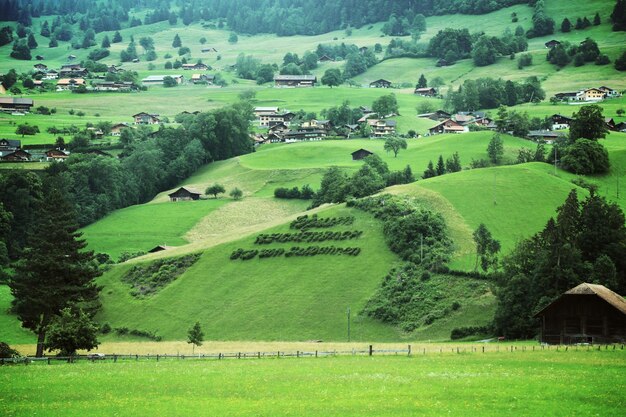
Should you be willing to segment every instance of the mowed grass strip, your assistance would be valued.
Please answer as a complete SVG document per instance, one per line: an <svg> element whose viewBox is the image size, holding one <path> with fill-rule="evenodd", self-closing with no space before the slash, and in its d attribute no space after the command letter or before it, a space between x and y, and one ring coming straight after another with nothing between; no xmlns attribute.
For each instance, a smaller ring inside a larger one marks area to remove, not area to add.
<svg viewBox="0 0 626 417"><path fill-rule="evenodd" d="M206 415L251 416L265 415L278 416L425 416L577 415L620 416L626 404L626 353L622 351L562 351L539 351L459 354L453 353L390 357L332 357L324 358L203 361L181 360L78 363L49 366L44 364L4 367L0 373L0 385L4 387L2 405L5 415L90 416L126 415L141 416L165 415L170 416Z"/></svg>
<svg viewBox="0 0 626 417"><path fill-rule="evenodd" d="M146 251L159 244L163 245L176 246L188 243L184 238L185 234L204 216L229 201L225 199L208 199L208 200L172 202L138 205L115 211L103 219L82 229L83 237L87 240L89 249L95 251L109 254L113 259L117 259L121 252Z"/></svg>

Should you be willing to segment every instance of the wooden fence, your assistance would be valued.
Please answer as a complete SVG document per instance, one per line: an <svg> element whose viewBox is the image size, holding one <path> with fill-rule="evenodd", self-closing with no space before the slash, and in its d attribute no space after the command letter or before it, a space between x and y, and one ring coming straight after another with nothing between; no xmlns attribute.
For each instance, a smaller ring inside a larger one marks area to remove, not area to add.
<svg viewBox="0 0 626 417"><path fill-rule="evenodd" d="M547 345L522 346L497 344L495 345L443 347L445 346L429 347L407 345L407 349L374 349L374 345L370 345L365 349L321 351L297 351L293 352L281 351L233 352L206 354L185 355L175 354L147 354L143 355L135 354L91 354L70 356L19 357L15 358L0 358L0 365L7 363L21 363L25 364L36 363L52 364L61 362L72 363L80 361L105 362L152 360L156 361L191 360L263 359L268 358L280 359L285 358L311 358L341 356L415 356L431 354L460 354L509 352L510 353L520 352L551 351L557 352L578 351L609 351L624 350L624 344L600 345L573 345L569 346Z"/></svg>

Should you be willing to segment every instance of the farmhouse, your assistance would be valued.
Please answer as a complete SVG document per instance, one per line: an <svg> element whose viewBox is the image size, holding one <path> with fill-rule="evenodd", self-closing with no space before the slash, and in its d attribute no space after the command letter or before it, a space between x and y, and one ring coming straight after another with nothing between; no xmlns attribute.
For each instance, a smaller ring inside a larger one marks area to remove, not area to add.
<svg viewBox="0 0 626 417"><path fill-rule="evenodd" d="M295 114L291 112L285 112L283 113L276 113L264 114L259 117L260 126L270 127L276 124L283 123L289 127L290 122L295 116Z"/></svg>
<svg viewBox="0 0 626 417"><path fill-rule="evenodd" d="M566 135L562 132L558 132L547 130L531 130L527 135L528 138L534 140L544 140L550 143L559 138Z"/></svg>
<svg viewBox="0 0 626 417"><path fill-rule="evenodd" d="M170 77L174 79L178 84L180 84L184 81L184 77L181 75L152 75L142 79L142 83L145 85L162 85L164 82L165 77Z"/></svg>
<svg viewBox="0 0 626 417"><path fill-rule="evenodd" d="M0 156L4 155L5 154L11 153L21 148L21 141L19 140L4 139L0 139Z"/></svg>
<svg viewBox="0 0 626 417"><path fill-rule="evenodd" d="M352 157L352 160L361 160L368 156L373 155L373 152L371 152L365 149L362 148L358 150L351 153Z"/></svg>
<svg viewBox="0 0 626 417"><path fill-rule="evenodd" d="M31 160L31 156L28 152L18 149L12 152L4 154L0 153L0 160L8 162L26 162Z"/></svg>
<svg viewBox="0 0 626 417"><path fill-rule="evenodd" d="M82 78L63 78L58 81L56 86L58 91L68 90L72 90L78 87L86 84L84 79Z"/></svg>
<svg viewBox="0 0 626 417"><path fill-rule="evenodd" d="M204 84L204 83L208 84L212 84L215 78L215 76L214 75L204 74L192 74L190 81L194 84Z"/></svg>
<svg viewBox="0 0 626 417"><path fill-rule="evenodd" d="M195 190L188 187L180 187L179 189L169 195L170 201L174 202L178 201L199 200L201 193Z"/></svg>
<svg viewBox="0 0 626 417"><path fill-rule="evenodd" d="M615 125L615 130L621 132L626 132L626 122L620 122Z"/></svg>
<svg viewBox="0 0 626 417"><path fill-rule="evenodd" d="M121 131L126 128L129 128L129 125L126 123L117 123L111 127L110 134L112 136L119 136L121 135Z"/></svg>
<svg viewBox="0 0 626 417"><path fill-rule="evenodd" d="M414 92L414 94L421 96L428 97L435 97L437 94L437 89L433 87L428 87L424 88L416 88Z"/></svg>
<svg viewBox="0 0 626 417"><path fill-rule="evenodd" d="M322 55L319 59L320 62L330 62L335 60L327 55Z"/></svg>
<svg viewBox="0 0 626 417"><path fill-rule="evenodd" d="M122 82L106 81L102 81L94 84L94 91L130 91L137 90L137 86L136 86L131 82Z"/></svg>
<svg viewBox="0 0 626 417"><path fill-rule="evenodd" d="M552 130L556 130L565 129L569 128L569 126L572 120L571 118L560 114L553 114L550 118L552 122Z"/></svg>
<svg viewBox="0 0 626 417"><path fill-rule="evenodd" d="M313 87L317 82L316 76L312 75L277 75L274 79L276 87Z"/></svg>
<svg viewBox="0 0 626 417"><path fill-rule="evenodd" d="M369 84L370 87L375 88L390 88L392 84L392 82L384 79L379 79L375 81L374 81Z"/></svg>
<svg viewBox="0 0 626 417"><path fill-rule="evenodd" d="M48 68L47 65L40 63L38 63L33 66L33 67L35 70L43 72L46 72Z"/></svg>
<svg viewBox="0 0 626 417"><path fill-rule="evenodd" d="M283 134L281 141L292 142L308 140L307 141L317 140L321 140L327 136L327 131L313 128L299 128L296 130L291 130ZM276 135L280 137L281 135Z"/></svg>
<svg viewBox="0 0 626 417"><path fill-rule="evenodd" d="M429 134L432 135L446 133L464 133L468 131L468 129L457 122L451 119L447 119L430 128L429 129Z"/></svg>
<svg viewBox="0 0 626 417"><path fill-rule="evenodd" d="M577 96L579 101L600 101L604 99L606 95L602 90L595 88L591 88L589 89L583 90L579 92Z"/></svg>
<svg viewBox="0 0 626 417"><path fill-rule="evenodd" d="M136 124L156 124L160 123L159 115L157 114L150 114L145 112L141 112L134 115L133 116L135 125Z"/></svg>
<svg viewBox="0 0 626 417"><path fill-rule="evenodd" d="M269 133L281 134L289 131L289 126L284 123L279 123L275 124L269 128Z"/></svg>
<svg viewBox="0 0 626 417"><path fill-rule="evenodd" d="M616 124L613 118L609 117L605 117L605 124L608 129L612 131L616 131Z"/></svg>
<svg viewBox="0 0 626 417"><path fill-rule="evenodd" d="M34 103L32 99L28 98L0 97L0 110L7 112L29 112L32 107L33 107Z"/></svg>
<svg viewBox="0 0 626 417"><path fill-rule="evenodd" d="M597 89L605 93L605 97L607 98L611 98L620 97L621 95L622 94L618 91L606 86L602 86Z"/></svg>
<svg viewBox="0 0 626 417"><path fill-rule="evenodd" d="M396 130L396 121L388 119L368 119L367 122L370 127L371 127L372 131L372 135L375 137L382 137L395 134Z"/></svg>
<svg viewBox="0 0 626 417"><path fill-rule="evenodd" d="M197 63L193 64L182 64L182 69L185 70L199 70L203 71L208 70L208 66L206 64L200 63Z"/></svg>
<svg viewBox="0 0 626 417"><path fill-rule="evenodd" d="M626 302L624 298L602 285L583 283L564 293L556 300L533 316L541 320L541 330L540 339L542 343L561 344L569 344L582 342L589 343L606 343L626 341Z"/></svg>
<svg viewBox="0 0 626 417"><path fill-rule="evenodd" d="M59 74L58 71L52 69L52 70L47 71L43 77L42 78L43 80L47 80L58 79Z"/></svg>
<svg viewBox="0 0 626 417"><path fill-rule="evenodd" d="M83 67L79 64L63 64L58 72L60 77L85 77L88 73L87 69Z"/></svg>
<svg viewBox="0 0 626 417"><path fill-rule="evenodd" d="M65 152L58 149L52 149L45 152L46 161L50 162L53 161L63 161L68 158L69 154Z"/></svg>

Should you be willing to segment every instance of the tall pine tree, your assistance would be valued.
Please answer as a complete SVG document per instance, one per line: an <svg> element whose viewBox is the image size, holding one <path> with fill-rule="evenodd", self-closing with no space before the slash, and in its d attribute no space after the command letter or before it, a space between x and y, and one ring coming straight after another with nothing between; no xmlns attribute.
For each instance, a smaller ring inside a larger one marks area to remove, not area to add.
<svg viewBox="0 0 626 417"><path fill-rule="evenodd" d="M81 235L74 217L72 208L57 189L52 189L45 198L33 231L27 242L27 246L20 261L16 265L15 273L9 283L14 300L13 309L25 328L29 329L37 335L37 356L42 356L48 329L51 322L64 308L75 305L93 316L100 306L98 295L99 289L93 280L101 274L94 263L93 252L84 250L87 242L79 239Z"/></svg>

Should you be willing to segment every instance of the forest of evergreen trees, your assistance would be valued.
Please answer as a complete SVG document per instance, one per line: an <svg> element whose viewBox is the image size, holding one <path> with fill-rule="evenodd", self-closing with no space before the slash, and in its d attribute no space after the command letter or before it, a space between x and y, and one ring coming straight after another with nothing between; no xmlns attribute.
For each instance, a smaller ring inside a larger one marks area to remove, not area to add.
<svg viewBox="0 0 626 417"><path fill-rule="evenodd" d="M1 21L17 21L29 27L33 18L54 15L60 15L75 18L79 15L91 22L90 26L95 32L119 29L119 22L129 22L129 12L142 9L148 10L143 23L147 24L166 20L173 24L180 19L185 24L203 20L221 19L225 21L232 30L243 33L274 33L285 36L300 34L313 35L347 27L360 27L367 24L388 20L394 14L412 21L419 14L426 16L456 13L469 14L482 14L515 4L525 4L528 0L400 0L392 2L380 0L177 0L171 3L167 1L125 0L108 0L101 2L85 0L0 0ZM139 19L131 19L132 27L142 23Z"/></svg>

